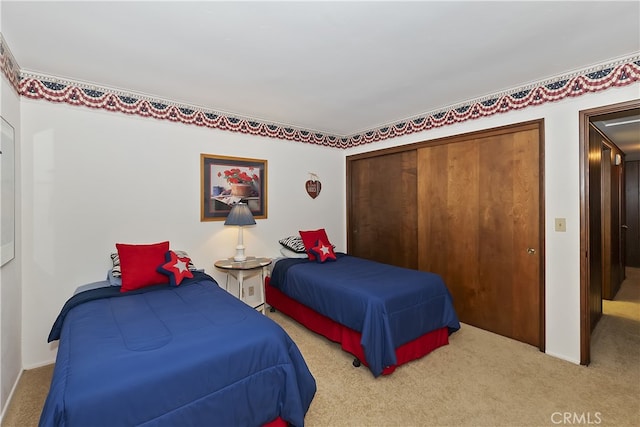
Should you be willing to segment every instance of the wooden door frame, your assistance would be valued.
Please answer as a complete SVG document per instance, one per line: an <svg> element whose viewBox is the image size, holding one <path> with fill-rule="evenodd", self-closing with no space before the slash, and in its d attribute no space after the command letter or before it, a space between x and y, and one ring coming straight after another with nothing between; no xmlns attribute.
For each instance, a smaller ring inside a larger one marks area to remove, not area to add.
<svg viewBox="0 0 640 427"><path fill-rule="evenodd" d="M601 115L621 112L640 107L640 99L586 110L579 112L579 143L580 165L580 289L580 365L586 365L590 364L591 330L590 324L591 318L590 314L589 287L590 283L589 258L589 194L589 127L591 118Z"/></svg>

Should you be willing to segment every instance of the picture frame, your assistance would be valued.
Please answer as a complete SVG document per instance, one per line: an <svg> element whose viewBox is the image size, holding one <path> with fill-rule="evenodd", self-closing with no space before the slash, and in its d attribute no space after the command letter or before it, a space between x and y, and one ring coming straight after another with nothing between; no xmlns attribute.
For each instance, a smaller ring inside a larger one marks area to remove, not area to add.
<svg viewBox="0 0 640 427"><path fill-rule="evenodd" d="M0 266L4 265L15 258L15 132L13 126L6 121L4 117L0 117L0 152L1 198L0 202L1 210L0 233Z"/></svg>
<svg viewBox="0 0 640 427"><path fill-rule="evenodd" d="M200 159L201 169L201 221L218 221L225 220L233 205L241 201L247 203L255 219L267 219L267 160L237 157L223 156L201 153Z"/></svg>

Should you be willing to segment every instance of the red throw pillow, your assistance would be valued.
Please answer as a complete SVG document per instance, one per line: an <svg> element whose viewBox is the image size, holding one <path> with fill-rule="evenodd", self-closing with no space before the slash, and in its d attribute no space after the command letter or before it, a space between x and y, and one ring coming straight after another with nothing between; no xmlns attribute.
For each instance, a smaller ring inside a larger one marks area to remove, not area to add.
<svg viewBox="0 0 640 427"><path fill-rule="evenodd" d="M328 244L331 245L331 243L328 238L326 232L324 228L321 229L315 230L298 231L301 237L307 253L310 260L315 260L316 258L315 254L311 250L317 243L319 239Z"/></svg>
<svg viewBox="0 0 640 427"><path fill-rule="evenodd" d="M311 248L311 252L316 256L316 262L323 263L329 261L335 261L337 258L334 252L331 244L326 243L322 240L318 240L317 245Z"/></svg>
<svg viewBox="0 0 640 427"><path fill-rule="evenodd" d="M193 278L193 273L187 268L191 260L187 257L180 257L173 251L168 251L165 255L165 263L157 267L157 271L165 275L169 278L170 286L178 287L184 278Z"/></svg>
<svg viewBox="0 0 640 427"><path fill-rule="evenodd" d="M116 244L121 266L122 281L121 292L125 292L153 285L167 283L169 282L169 278L156 270L158 266L165 263L165 255L169 248L169 241L159 243L138 245L126 244Z"/></svg>

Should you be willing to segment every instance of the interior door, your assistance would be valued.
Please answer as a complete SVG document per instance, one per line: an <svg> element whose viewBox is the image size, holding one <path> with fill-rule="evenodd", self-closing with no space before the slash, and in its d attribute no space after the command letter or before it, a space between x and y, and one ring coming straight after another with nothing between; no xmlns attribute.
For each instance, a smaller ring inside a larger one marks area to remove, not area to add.
<svg viewBox="0 0 640 427"><path fill-rule="evenodd" d="M640 267L640 161L625 162L625 185L626 213L623 231L625 238L626 249L625 254L625 260L626 266L637 268Z"/></svg>
<svg viewBox="0 0 640 427"><path fill-rule="evenodd" d="M603 145L601 148L601 206L601 232L602 250L601 254L602 270L602 293L601 297L606 299L613 292L612 275L612 218L611 167L612 153L610 148Z"/></svg>
<svg viewBox="0 0 640 427"><path fill-rule="evenodd" d="M622 157L619 151L612 156L611 177L611 293L604 298L613 299L620 288L625 276L624 272L623 243L623 235L621 226L624 218L624 201L623 192L624 190ZM615 160L618 155L618 161Z"/></svg>
<svg viewBox="0 0 640 427"><path fill-rule="evenodd" d="M602 314L602 286L603 288L602 236L602 136L591 126L589 132L589 249L588 253L589 273L589 292L590 330L593 331Z"/></svg>
<svg viewBox="0 0 640 427"><path fill-rule="evenodd" d="M623 201L622 192L622 163L616 161L616 157L620 155L619 149L591 123L590 128L590 137L594 142L593 151L597 150L599 145L601 153L599 168L594 169L593 174L600 173L600 194L595 196L600 198L600 217L601 225L600 229L601 249L600 253L601 265L601 274L595 272L595 277L601 276L601 282L602 288L600 298L613 300L624 278L624 272L621 248L622 235L621 230L621 222ZM595 317L598 318L598 305L594 302ZM592 297L598 298L595 292ZM593 208L597 209L595 203ZM595 256L593 261L597 262ZM594 223L594 227L598 226Z"/></svg>
<svg viewBox="0 0 640 427"><path fill-rule="evenodd" d="M543 348L543 283L541 275L543 248L540 229L542 202L541 192L540 131L538 123L519 130L511 130L495 134L482 135L452 143L418 149L418 231L419 269L438 273L442 275L453 296L455 307L462 322Z"/></svg>

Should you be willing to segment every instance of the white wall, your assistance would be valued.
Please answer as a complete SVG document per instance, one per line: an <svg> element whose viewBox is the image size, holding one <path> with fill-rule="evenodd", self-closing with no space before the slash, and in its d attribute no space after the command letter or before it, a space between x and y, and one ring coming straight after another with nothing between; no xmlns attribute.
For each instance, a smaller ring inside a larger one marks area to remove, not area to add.
<svg viewBox="0 0 640 427"><path fill-rule="evenodd" d="M15 137L16 191L15 258L0 268L0 407L0 412L4 414L8 398L15 385L22 368L21 339L21 326L22 286L20 266L21 262L20 251L20 210L19 206L20 194L19 166L20 152L18 141L20 137L20 104L18 95L3 75L0 79L0 115L13 126Z"/></svg>
<svg viewBox="0 0 640 427"><path fill-rule="evenodd" d="M329 237L339 250L345 250L344 211L344 153L337 149L222 131L134 116L22 98L23 260L23 362L26 369L53 362L58 345L45 343L51 326L63 305L77 286L104 279L110 264L109 254L115 250L115 242L147 243L169 240L172 248L188 251L197 267L204 268L222 284L225 276L213 269L213 261L233 255L237 239L237 227L223 227L223 221L200 222L200 153L263 159L268 160L268 219L257 220L257 226L244 229L244 242L249 255L278 257L278 239L305 229L326 228ZM314 200L307 195L304 185L310 172L317 173L322 184L321 194Z"/></svg>
<svg viewBox="0 0 640 427"><path fill-rule="evenodd" d="M350 155L363 152L454 135L543 118L545 131L544 159L545 223L544 235L546 247L545 264L546 353L576 363L580 362L580 190L579 111L640 98L640 84L634 84L626 87L610 89L604 92L586 95L519 111L466 122L421 133L402 137L348 150L345 154ZM567 232L554 232L553 226L555 217L566 218Z"/></svg>
<svg viewBox="0 0 640 427"><path fill-rule="evenodd" d="M199 222L199 196L200 186L199 154L204 153L265 159L269 161L268 182L269 217L245 232L245 244L252 255L277 256L277 239L301 229L325 227L339 250L345 250L345 156L357 153L541 118L545 118L545 262L546 350L548 354L576 363L580 361L579 166L579 111L639 98L640 84L634 85L436 129L343 151L311 145L232 133L89 109L26 99L22 99L23 261L23 365L28 368L51 362L55 357L56 346L44 344L49 328L63 303L77 286L103 278L109 266L108 256L116 242L152 242L169 239L173 247L188 250L195 262L221 281L224 276L210 268L213 260L232 255L237 230L225 228L221 222ZM317 173L322 183L322 194L314 200L307 196L303 188L309 172ZM555 233L552 227L554 217L567 218L567 233Z"/></svg>

